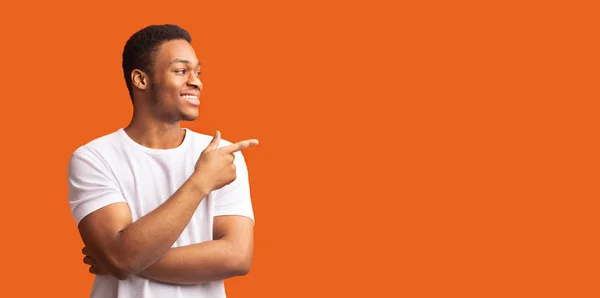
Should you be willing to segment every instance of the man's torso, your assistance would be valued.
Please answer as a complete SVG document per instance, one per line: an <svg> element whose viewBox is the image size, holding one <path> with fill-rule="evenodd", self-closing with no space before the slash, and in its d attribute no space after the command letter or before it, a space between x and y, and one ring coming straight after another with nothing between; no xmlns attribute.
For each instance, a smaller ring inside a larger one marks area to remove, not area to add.
<svg viewBox="0 0 600 298"><path fill-rule="evenodd" d="M116 132L93 141L86 145L87 149L98 155L103 161L116 182L123 196L130 208L133 222L137 220L156 208L168 199L188 178L193 173L195 164L202 151L210 142L211 138L188 130L183 143L177 148L165 150L154 150L143 147L131 140L122 129ZM93 287L91 297L95 298L118 297L171 297L175 298L194 297L225 297L223 282L214 282L201 285L190 285L182 286L166 284L150 280L134 275L127 280L121 281L111 276L96 276ZM212 228L214 212L214 194L212 193L203 199L184 231L172 247L184 246L212 240Z"/></svg>

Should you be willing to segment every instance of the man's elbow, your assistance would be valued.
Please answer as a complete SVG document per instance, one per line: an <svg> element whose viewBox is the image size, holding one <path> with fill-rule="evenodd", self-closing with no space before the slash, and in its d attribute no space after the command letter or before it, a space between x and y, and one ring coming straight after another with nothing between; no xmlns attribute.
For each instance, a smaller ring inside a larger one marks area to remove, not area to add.
<svg viewBox="0 0 600 298"><path fill-rule="evenodd" d="M237 276L243 276L247 275L250 271L251 265L251 261L247 261L239 264L235 273L236 273Z"/></svg>
<svg viewBox="0 0 600 298"><path fill-rule="evenodd" d="M243 276L247 275L250 271L250 264L242 263L233 268L232 271L232 275L237 276Z"/></svg>
<svg viewBox="0 0 600 298"><path fill-rule="evenodd" d="M230 264L230 269L233 275L236 276L243 276L247 275L250 271L251 266L252 262L252 257L251 253L238 253L232 257Z"/></svg>
<svg viewBox="0 0 600 298"><path fill-rule="evenodd" d="M108 272L114 277L120 280L126 280L132 275L136 274L138 270L136 270L132 263L125 260L120 260L115 256L111 257L108 257Z"/></svg>
<svg viewBox="0 0 600 298"><path fill-rule="evenodd" d="M112 270L114 271L110 274L112 275L116 278L120 280L126 280L131 276L131 272L124 270L119 269L117 270Z"/></svg>

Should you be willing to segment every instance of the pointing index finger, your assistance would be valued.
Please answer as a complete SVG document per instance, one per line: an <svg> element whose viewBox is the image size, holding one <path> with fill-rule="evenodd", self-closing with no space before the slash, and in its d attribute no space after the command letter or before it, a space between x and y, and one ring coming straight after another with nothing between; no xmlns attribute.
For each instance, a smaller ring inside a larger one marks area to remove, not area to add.
<svg viewBox="0 0 600 298"><path fill-rule="evenodd" d="M256 145L259 143L258 140L254 139L249 139L251 140L246 140L220 148L225 152L228 153L233 153Z"/></svg>

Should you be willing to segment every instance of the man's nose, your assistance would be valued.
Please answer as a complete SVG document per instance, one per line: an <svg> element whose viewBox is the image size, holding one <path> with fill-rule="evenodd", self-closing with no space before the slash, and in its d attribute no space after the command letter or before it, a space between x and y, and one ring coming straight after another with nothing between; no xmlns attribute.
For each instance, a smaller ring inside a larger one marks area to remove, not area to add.
<svg viewBox="0 0 600 298"><path fill-rule="evenodd" d="M202 84L199 78L200 77L197 77L195 73L192 73L189 77L188 81L188 85L195 86L199 89L201 90L202 88Z"/></svg>

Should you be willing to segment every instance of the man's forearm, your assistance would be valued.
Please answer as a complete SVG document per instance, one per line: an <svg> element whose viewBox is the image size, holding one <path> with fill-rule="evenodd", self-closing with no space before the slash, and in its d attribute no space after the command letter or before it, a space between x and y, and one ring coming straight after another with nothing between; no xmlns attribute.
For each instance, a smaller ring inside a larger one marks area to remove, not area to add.
<svg viewBox="0 0 600 298"><path fill-rule="evenodd" d="M209 241L187 246L172 248L157 262L138 274L144 277L166 283L181 284L198 284L208 282L221 280L237 276L245 275L249 271L250 262L247 257L244 258L236 249L234 245L225 239L218 239L220 240Z"/></svg>
<svg viewBox="0 0 600 298"><path fill-rule="evenodd" d="M111 264L116 265L121 278L125 278L130 274L135 274L146 268L161 258L170 248L184 230L202 199L207 195L198 185L189 179L166 202L138 220L132 223L116 235L115 241L113 245L114 249L108 257L112 258Z"/></svg>

